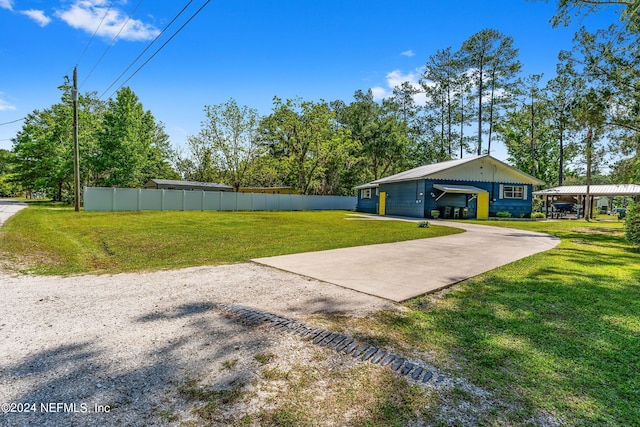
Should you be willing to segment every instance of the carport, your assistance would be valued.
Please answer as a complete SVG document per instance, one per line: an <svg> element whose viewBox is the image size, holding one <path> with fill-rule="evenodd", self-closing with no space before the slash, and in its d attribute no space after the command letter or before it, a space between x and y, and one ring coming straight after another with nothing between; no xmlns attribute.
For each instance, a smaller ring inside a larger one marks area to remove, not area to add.
<svg viewBox="0 0 640 427"><path fill-rule="evenodd" d="M590 207L589 212L593 213L593 205L595 197L629 197L636 202L640 200L640 185L632 184L611 184L609 185L591 185L561 186L533 192L533 194L544 198L546 207L546 216L549 217L549 202L553 203L560 200L566 200L570 199L575 200L575 203L581 206L584 214L586 206Z"/></svg>

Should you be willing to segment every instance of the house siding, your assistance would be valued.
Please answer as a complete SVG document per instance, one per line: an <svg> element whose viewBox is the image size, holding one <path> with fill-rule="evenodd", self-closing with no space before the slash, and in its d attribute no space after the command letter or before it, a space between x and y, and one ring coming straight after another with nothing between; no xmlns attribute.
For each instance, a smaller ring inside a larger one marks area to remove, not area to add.
<svg viewBox="0 0 640 427"><path fill-rule="evenodd" d="M380 191L386 193L386 215L414 217L420 218L424 218L424 180L417 180L380 185Z"/></svg>
<svg viewBox="0 0 640 427"><path fill-rule="evenodd" d="M371 188L371 198L362 198L362 190L357 190L357 204L356 211L366 213L370 213L374 214L378 213L379 195L375 188Z"/></svg>
<svg viewBox="0 0 640 427"><path fill-rule="evenodd" d="M489 215L494 217L497 216L497 212L505 211L510 212L512 217L517 218L531 214L532 210L532 198L533 186L528 184L514 183L508 183L497 183L493 186L496 187L490 195ZM499 188L500 184L507 185L520 185L526 187L526 192L527 196L526 199L500 199Z"/></svg>

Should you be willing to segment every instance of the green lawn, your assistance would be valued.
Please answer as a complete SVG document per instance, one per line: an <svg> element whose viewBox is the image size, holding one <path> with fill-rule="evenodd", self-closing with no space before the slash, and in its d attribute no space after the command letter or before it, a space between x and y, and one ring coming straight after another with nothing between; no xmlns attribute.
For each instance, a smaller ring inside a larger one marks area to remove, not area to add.
<svg viewBox="0 0 640 427"><path fill-rule="evenodd" d="M12 217L0 230L0 251L3 257L24 271L41 274L98 273L109 273L241 262L245 262L252 258L439 236L461 231L443 227L418 228L414 222L347 220L347 211L314 212L202 212L198 211L178 212L75 212L70 208L45 204L35 204Z"/></svg>
<svg viewBox="0 0 640 427"><path fill-rule="evenodd" d="M460 404L461 412L476 410L474 425L537 425L554 420L570 426L640 426L640 254L624 240L621 223L562 222L489 222L485 224L546 232L563 238L560 246L550 251L532 256L464 282L439 298L425 296L407 302L408 313L382 313L374 320L354 325L381 339L392 337L397 346L410 348L433 355L433 360L448 372L492 393L490 409L478 410L483 399L459 385L442 398L449 405Z"/></svg>

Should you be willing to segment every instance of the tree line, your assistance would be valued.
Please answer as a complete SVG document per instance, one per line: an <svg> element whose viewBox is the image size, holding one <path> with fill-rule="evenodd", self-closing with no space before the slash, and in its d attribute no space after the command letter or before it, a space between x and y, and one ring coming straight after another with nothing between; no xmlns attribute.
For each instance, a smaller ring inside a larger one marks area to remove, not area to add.
<svg viewBox="0 0 640 427"><path fill-rule="evenodd" d="M271 112L262 118L254 108L238 105L234 98L217 105L206 105L199 132L189 137L185 147L173 148L161 122L156 121L130 88L119 89L114 100L100 101L94 93L86 93L79 98L82 185L95 186L141 187L151 177L227 183L235 188L251 186L288 186L306 194L352 194L354 186L423 164L492 152L498 140L506 146L510 163L551 185L608 180L619 182L640 182L640 59L637 14L629 13L636 0L617 2L624 7L621 21L592 33L583 28L576 33L573 50L559 53L556 77L545 81L542 74L523 75L514 39L490 28L472 35L456 49L449 47L438 50L427 59L419 84L402 83L386 99L376 100L371 90L355 92L352 100L318 101L274 98ZM64 83L60 102L46 109L31 112L15 138L12 151L0 151L0 192L39 192L60 201L72 193L71 88ZM559 26L577 14L594 13L607 2L560 0L554 23ZM611 171L608 177L601 176L604 170Z"/></svg>
<svg viewBox="0 0 640 427"><path fill-rule="evenodd" d="M136 187L142 185L149 177L166 178L179 178L168 160L172 151L168 136L161 122L157 122L150 111L145 111L137 96L129 87L119 90L115 100L100 101L95 93L87 93L78 97L78 110L81 186L103 186ZM68 83L60 86L62 94L61 101L44 110L35 110L27 116L21 129L13 140L12 150L2 152L0 158L5 159L2 184L5 193L25 192L28 198L34 195L52 198L57 201L69 201L73 193L73 129L72 88Z"/></svg>

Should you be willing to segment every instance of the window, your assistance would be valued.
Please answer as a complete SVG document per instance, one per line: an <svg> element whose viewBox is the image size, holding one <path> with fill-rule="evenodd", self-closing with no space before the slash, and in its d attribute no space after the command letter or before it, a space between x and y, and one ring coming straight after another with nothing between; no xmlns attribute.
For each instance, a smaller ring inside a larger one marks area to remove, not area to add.
<svg viewBox="0 0 640 427"><path fill-rule="evenodd" d="M526 199L525 193L524 186L518 186L504 185L502 194L504 199Z"/></svg>
<svg viewBox="0 0 640 427"><path fill-rule="evenodd" d="M367 189L362 189L361 192L361 198L364 199L371 199L371 189L369 188Z"/></svg>

